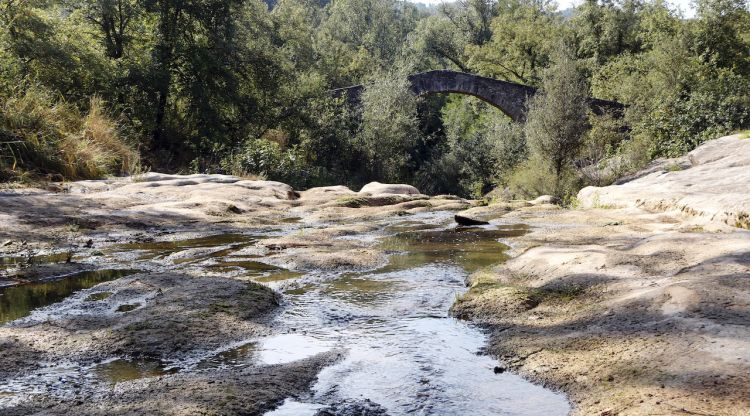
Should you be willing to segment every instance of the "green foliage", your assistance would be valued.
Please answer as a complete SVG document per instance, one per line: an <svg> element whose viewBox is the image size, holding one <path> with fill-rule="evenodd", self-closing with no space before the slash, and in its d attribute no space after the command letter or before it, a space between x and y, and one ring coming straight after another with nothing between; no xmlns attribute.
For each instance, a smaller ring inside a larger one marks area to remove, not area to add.
<svg viewBox="0 0 750 416"><path fill-rule="evenodd" d="M479 199L494 186L506 183L505 179L519 163L525 159L527 154L526 142L522 126L510 122L494 108L472 97L456 98L451 99L444 107L442 115L445 133L447 137L446 150L423 166L417 174L416 182L420 190L433 194L444 193L470 196Z"/></svg>
<svg viewBox="0 0 750 416"><path fill-rule="evenodd" d="M750 14L746 0L698 0L696 19L685 19L663 1L619 0L587 0L565 17L547 0L462 0L427 9L396 0L278 0L7 0L0 5L0 82L1 124L0 164L6 178L33 174L61 178L94 177L138 169L135 147L155 170L235 173L285 181L299 188L337 183L356 187L373 180L415 183L423 192L481 196L494 186L511 187L519 196L540 193L572 194L580 184L606 184L658 157L679 155L716 136L750 127ZM528 126L514 125L496 109L476 99L462 96L413 97L406 82L407 73L449 68L543 88L530 107ZM627 103L624 120L608 117L587 117L584 100L588 95ZM364 83L361 107L332 96L328 90ZM567 57L557 58L561 42L570 47Z"/></svg>
<svg viewBox="0 0 750 416"><path fill-rule="evenodd" d="M703 80L686 96L673 101L662 101L650 112L650 116L643 124L642 129L652 136L651 156L677 156L691 150L706 141L729 133L739 127L750 123L750 80L719 70L718 73Z"/></svg>
<svg viewBox="0 0 750 416"><path fill-rule="evenodd" d="M405 76L393 74L379 79L366 87L361 96L362 106L362 127L356 138L356 144L365 157L366 167L370 177L382 178L387 181L397 181L407 176L410 159L409 150L415 146L420 135L417 117L417 97L409 90L409 83Z"/></svg>
<svg viewBox="0 0 750 416"><path fill-rule="evenodd" d="M469 56L469 67L483 75L530 85L538 85L541 80L541 72L550 63L550 57L557 45L557 39L563 35L561 20L553 11L549 3L541 2L513 2L501 3L499 15L493 19L491 25L493 35L489 42L481 45L475 44L467 45L466 52Z"/></svg>
<svg viewBox="0 0 750 416"><path fill-rule="evenodd" d="M226 171L234 175L245 177L270 178L288 183L293 183L297 184L305 182L310 173L305 170L305 166L300 161L304 156L296 146L283 151L278 143L267 139L254 139L245 143L238 152L229 156L221 162Z"/></svg>
<svg viewBox="0 0 750 416"><path fill-rule="evenodd" d="M587 117L587 104L588 86L577 64L568 53L562 52L556 61L544 74L541 88L530 102L527 121L525 129L531 152L538 161L546 163L554 174L553 189L552 194L560 197L564 196L562 181L564 173L577 155L583 143L584 135L589 127Z"/></svg>
<svg viewBox="0 0 750 416"><path fill-rule="evenodd" d="M529 158L517 167L512 173L508 179L508 188L511 194L514 199L532 199L540 195L563 195L565 201L578 190L578 184L571 166L565 165L559 174L553 170L548 161L543 159L538 155L532 154Z"/></svg>
<svg viewBox="0 0 750 416"><path fill-rule="evenodd" d="M622 120L610 114L597 115L589 114L590 129L585 136L579 153L576 159L578 166L578 171L585 185L605 186L610 184L628 170L630 166L617 153L626 139L625 127Z"/></svg>
<svg viewBox="0 0 750 416"><path fill-rule="evenodd" d="M414 6L404 2L397 2L393 0L338 0L329 3L326 9L326 17L318 29L316 36L322 67L334 85L343 86L356 84L382 71L390 71L401 51L408 33L412 31L416 24L418 13Z"/></svg>

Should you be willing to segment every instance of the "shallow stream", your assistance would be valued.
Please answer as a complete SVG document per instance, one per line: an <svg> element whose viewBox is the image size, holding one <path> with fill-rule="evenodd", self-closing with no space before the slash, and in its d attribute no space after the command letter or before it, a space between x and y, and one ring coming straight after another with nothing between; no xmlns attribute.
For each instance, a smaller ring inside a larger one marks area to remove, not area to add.
<svg viewBox="0 0 750 416"><path fill-rule="evenodd" d="M341 274L322 281L304 292L288 296L288 305L278 319L279 327L288 334L277 338L294 337L293 342L269 345L270 339L260 343L261 352L268 351L261 359L282 359L276 349L289 352L289 345L297 345L300 349L314 346L346 349L345 359L321 371L312 395L306 400L290 400L268 415L293 415L314 414L315 410L329 404L367 399L381 405L392 415L565 415L570 409L564 397L508 373L495 374L496 360L480 354L487 337L479 328L450 317L448 311L451 305L465 290L464 281L468 273L503 260L503 253L508 247L501 242L523 234L528 228L522 225L455 228L447 216L430 214L421 217L418 223L397 223L385 228L385 233L398 233L381 237L379 245L391 253L389 266L370 272Z"/></svg>
<svg viewBox="0 0 750 416"><path fill-rule="evenodd" d="M481 353L487 337L480 328L450 317L447 310L465 290L465 279L472 271L504 260L505 245L528 230L525 225L497 225L469 228L456 228L449 213L429 213L384 223L377 232L345 237L372 241L389 255L389 264L377 270L353 273L296 273L264 264L262 257L231 255L263 237L259 235L227 234L168 243L129 244L116 247L106 255L120 259L120 268L141 269L169 257L174 267L204 268L213 273L243 273L284 293L284 303L273 323L277 335L230 344L211 355L168 363L118 357L84 369L73 364L49 369L50 377L0 381L0 411L19 391L49 388L50 380L72 378L83 388L106 389L119 382L180 372L208 372L220 368L287 363L331 350L342 351L343 358L322 371L309 396L286 400L283 405L267 415L314 415L319 409L343 403L361 403L368 400L393 415L566 415L571 408L564 397L512 374L493 371L498 362ZM46 314L54 314L60 300L75 293L80 302L95 302L110 296L92 285L130 273L123 270L34 283L5 289L0 298L0 322L19 318L42 306ZM279 234L298 232L301 224L288 224Z"/></svg>

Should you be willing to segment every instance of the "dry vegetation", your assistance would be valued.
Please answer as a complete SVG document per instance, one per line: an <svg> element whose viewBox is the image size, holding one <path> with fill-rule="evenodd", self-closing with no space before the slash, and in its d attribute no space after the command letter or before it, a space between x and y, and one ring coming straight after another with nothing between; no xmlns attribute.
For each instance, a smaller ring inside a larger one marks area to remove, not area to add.
<svg viewBox="0 0 750 416"><path fill-rule="evenodd" d="M2 149L0 160L0 174L7 179L48 179L57 180L98 178L109 175L136 173L139 167L139 157L134 147L126 140L116 121L106 112L105 103L99 98L95 97L90 100L87 114L82 113L77 107L60 100L55 100L48 94L38 89L30 89L22 93L0 100L0 145Z"/></svg>

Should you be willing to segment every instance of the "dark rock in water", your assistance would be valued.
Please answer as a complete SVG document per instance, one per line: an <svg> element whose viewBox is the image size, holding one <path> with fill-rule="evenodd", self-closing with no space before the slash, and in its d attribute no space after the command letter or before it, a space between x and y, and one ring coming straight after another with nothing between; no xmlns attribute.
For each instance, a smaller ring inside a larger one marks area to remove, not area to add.
<svg viewBox="0 0 750 416"><path fill-rule="evenodd" d="M489 224L489 222L475 219L460 215L459 216L458 214L454 216L454 221L460 225L465 226L484 225Z"/></svg>
<svg viewBox="0 0 750 416"><path fill-rule="evenodd" d="M386 410L382 406L367 399L360 401L348 400L333 404L321 409L316 412L315 416L387 416L388 414Z"/></svg>
<svg viewBox="0 0 750 416"><path fill-rule="evenodd" d="M495 374L501 374L505 372L506 370L506 368L502 366L495 366L493 370Z"/></svg>

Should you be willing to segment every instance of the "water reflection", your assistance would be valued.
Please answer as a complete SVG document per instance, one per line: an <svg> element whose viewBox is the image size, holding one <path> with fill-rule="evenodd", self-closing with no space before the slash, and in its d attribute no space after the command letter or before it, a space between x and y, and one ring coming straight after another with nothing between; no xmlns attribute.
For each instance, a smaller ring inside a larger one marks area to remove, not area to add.
<svg viewBox="0 0 750 416"><path fill-rule="evenodd" d="M320 372L312 397L307 400L287 402L271 414L313 415L320 406L342 401L369 399L383 406L393 415L419 414L424 415L565 415L571 409L563 396L532 384L512 374L494 374L495 359L477 354L485 344L487 337L477 328L447 316L449 307L465 289L463 283L468 273L504 260L507 246L498 240L521 235L528 231L526 226L411 229L383 239L379 246L391 253L389 266L371 272L342 274L335 278L321 281L313 289L295 291L287 307L277 321L291 332L296 331L286 343L277 345L277 350L298 351L301 345L333 345L348 351L343 359ZM410 228L421 228L416 224L403 224Z"/></svg>
<svg viewBox="0 0 750 416"><path fill-rule="evenodd" d="M26 284L0 289L0 324L15 320L28 315L35 309L59 302L77 291L90 288L100 283L116 279L137 272L133 270L109 269L101 270L80 272L54 280Z"/></svg>
<svg viewBox="0 0 750 416"><path fill-rule="evenodd" d="M99 378L114 384L121 382L144 378L161 376L178 372L178 368L167 368L160 360L146 359L125 359L123 358L100 364L93 368L94 374Z"/></svg>
<svg viewBox="0 0 750 416"><path fill-rule="evenodd" d="M403 232L384 239L380 244L381 248L393 253L388 266L380 271L387 272L406 269L433 262L458 264L468 272L472 272L484 267L504 261L508 258L504 253L509 247L497 240L520 236L528 232L528 227L521 225L513 225L500 228L467 228L461 227L436 230Z"/></svg>
<svg viewBox="0 0 750 416"><path fill-rule="evenodd" d="M208 369L232 367L236 368L248 366L252 363L252 358L255 354L257 350L257 344L253 342L249 342L221 352L205 359L196 366L197 369Z"/></svg>

